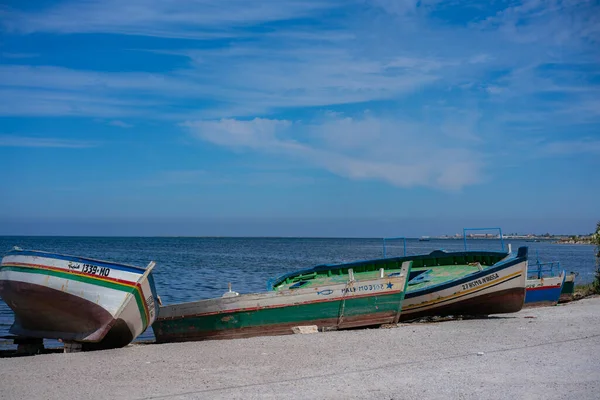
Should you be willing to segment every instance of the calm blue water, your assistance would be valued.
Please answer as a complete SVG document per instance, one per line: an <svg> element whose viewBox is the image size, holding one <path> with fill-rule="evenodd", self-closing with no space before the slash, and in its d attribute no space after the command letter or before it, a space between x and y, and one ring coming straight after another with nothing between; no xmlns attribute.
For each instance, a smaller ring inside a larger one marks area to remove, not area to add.
<svg viewBox="0 0 600 400"><path fill-rule="evenodd" d="M265 291L268 280L284 273L324 263L336 263L382 257L382 239L290 238L209 238L59 237L0 237L0 254L4 254L14 246L23 248L77 255L143 266L153 260L157 263L154 274L157 290L164 304L221 296L227 289L228 282L232 283L233 290L242 293ZM580 273L575 283L587 283L593 280L595 266L593 245L560 245L547 242L530 242L511 240L514 252L520 246L530 246L530 260L535 261L536 249L542 261L560 261L563 269ZM407 240L407 254L427 253L437 249L460 251L464 249L463 240L434 240L421 242L416 240ZM6 335L13 320L12 312L4 302L0 300L0 336ZM468 240L469 250L500 250L500 242L496 240ZM387 256L402 255L403 249L401 241L387 243ZM145 340L153 338L151 328L139 338ZM0 346L5 348L8 344L0 342Z"/></svg>

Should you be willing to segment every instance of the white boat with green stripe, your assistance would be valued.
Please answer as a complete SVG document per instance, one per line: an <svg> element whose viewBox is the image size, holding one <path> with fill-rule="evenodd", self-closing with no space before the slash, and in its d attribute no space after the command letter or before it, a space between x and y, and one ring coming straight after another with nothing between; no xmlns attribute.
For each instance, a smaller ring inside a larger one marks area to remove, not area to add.
<svg viewBox="0 0 600 400"><path fill-rule="evenodd" d="M154 321L158 311L158 300L152 275L153 261L146 268L75 256L15 248L5 255L0 266L0 296L15 313L15 321L8 332L19 337L57 339L67 343L80 343L85 350L116 348L125 346L146 330Z"/></svg>

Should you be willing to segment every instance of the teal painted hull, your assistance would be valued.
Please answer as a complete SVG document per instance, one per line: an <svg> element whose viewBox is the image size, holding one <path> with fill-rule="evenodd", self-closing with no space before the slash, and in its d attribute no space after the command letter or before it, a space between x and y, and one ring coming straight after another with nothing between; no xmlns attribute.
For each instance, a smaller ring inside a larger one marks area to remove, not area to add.
<svg viewBox="0 0 600 400"><path fill-rule="evenodd" d="M397 292L391 294L353 298L345 300L326 301L307 304L220 313L206 315L184 316L178 318L166 319L159 318L152 326L156 339L158 343L194 340L217 339L225 339L258 336L291 334L293 326L306 325L317 325L319 329L341 329L365 326L370 326L396 322L400 311L400 306L404 297L404 292Z"/></svg>

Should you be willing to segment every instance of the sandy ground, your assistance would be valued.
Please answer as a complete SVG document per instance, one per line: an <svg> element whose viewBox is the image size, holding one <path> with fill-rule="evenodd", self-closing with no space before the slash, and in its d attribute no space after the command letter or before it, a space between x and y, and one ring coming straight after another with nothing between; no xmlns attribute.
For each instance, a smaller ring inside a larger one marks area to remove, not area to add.
<svg viewBox="0 0 600 400"><path fill-rule="evenodd" d="M346 399L350 398L403 399L600 399L600 298L592 298L560 306L524 310L518 313L483 319L421 324L402 324L395 328L309 334L221 341L212 341L157 345L131 345L124 349L76 354L51 354L29 357L0 359L0 399L140 399L155 398L178 399L290 399Z"/></svg>

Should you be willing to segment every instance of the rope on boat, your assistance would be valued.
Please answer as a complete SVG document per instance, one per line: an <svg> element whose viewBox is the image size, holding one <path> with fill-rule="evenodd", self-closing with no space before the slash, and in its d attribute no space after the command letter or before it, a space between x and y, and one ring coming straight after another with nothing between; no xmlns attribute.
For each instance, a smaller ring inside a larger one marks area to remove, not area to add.
<svg viewBox="0 0 600 400"><path fill-rule="evenodd" d="M340 312L338 316L338 320L335 327L339 329L339 327L343 321L344 314L345 308L345 298L346 296L349 292L348 288L354 284L354 280L350 280L350 276L349 279L346 284L342 298L340 308Z"/></svg>
<svg viewBox="0 0 600 400"><path fill-rule="evenodd" d="M407 282L409 279L408 269L409 267L412 263L412 261L404 261L401 265L400 275L401 277L403 273ZM394 318L394 324L398 324L400 319L403 301L399 302L398 307L396 314ZM405 283L403 291L404 290L405 290L407 285Z"/></svg>

